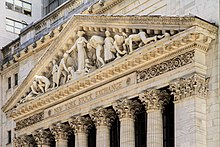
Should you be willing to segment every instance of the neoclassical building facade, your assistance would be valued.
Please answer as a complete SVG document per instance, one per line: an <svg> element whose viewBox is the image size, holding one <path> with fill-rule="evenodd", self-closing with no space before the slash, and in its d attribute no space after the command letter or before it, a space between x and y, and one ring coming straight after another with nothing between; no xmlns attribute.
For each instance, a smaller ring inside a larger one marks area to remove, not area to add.
<svg viewBox="0 0 220 147"><path fill-rule="evenodd" d="M100 1L87 4L89 8L76 15L71 15L66 21L26 47L13 56L13 61L3 64L2 75L7 74L6 70L12 70L18 68L21 80L17 87L9 96L2 108L8 119L12 119L14 123L14 129L13 146L18 147L99 147L200 147L219 146L219 109L218 100L219 82L218 63L219 59L218 26L195 16L180 16L136 15L136 11L148 13L150 5L147 1L132 2L132 1L115 0L113 1ZM27 73L22 76L22 65L29 61L32 57L36 57L34 64ZM155 3L151 9L157 9L167 1L167 6L171 7L167 0L166 1ZM26 39L31 30L27 30L23 35ZM127 5L126 9L120 9L122 5ZM129 15L120 15L120 11ZM111 13L116 15L107 15Z"/></svg>

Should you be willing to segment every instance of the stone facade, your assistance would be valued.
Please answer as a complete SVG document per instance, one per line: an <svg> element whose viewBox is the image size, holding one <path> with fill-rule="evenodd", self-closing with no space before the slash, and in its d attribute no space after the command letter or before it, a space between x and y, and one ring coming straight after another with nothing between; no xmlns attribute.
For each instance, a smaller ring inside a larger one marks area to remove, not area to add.
<svg viewBox="0 0 220 147"><path fill-rule="evenodd" d="M139 16L135 14L146 14L179 15L194 13L210 22L218 24L218 16L211 10L216 9L217 2L207 3L196 0L184 2L164 0L134 1L115 0L111 1L106 0L95 3L86 10L82 11L83 15L75 15L66 23L45 35L44 41L40 41L28 48L29 52L21 51L20 55L15 57L16 63L3 66L0 81L4 97L8 97L2 108L7 117L13 119L16 125L15 130L14 146L24 146L35 145L48 147L52 146L65 147L72 139L77 147L88 147L91 130L95 127L96 131L96 147L111 147L110 134L112 126L117 118L120 123L120 147L134 147L136 143L135 128L136 118L144 107L147 115L146 128L147 128L145 144L151 147L161 147L165 146L164 127L164 115L165 107L172 102L174 106L174 143L176 147L219 146L219 131L218 74L219 53L218 36L218 28L214 25L196 17L188 16ZM8 95L7 88L3 86L6 81L7 72L19 71L19 86ZM205 7L210 7L209 12L210 18L201 10ZM100 15L98 14L117 14L116 16ZM129 14L135 16L122 16L122 14ZM178 6L174 9L174 2ZM33 57L35 60L30 61Z"/></svg>

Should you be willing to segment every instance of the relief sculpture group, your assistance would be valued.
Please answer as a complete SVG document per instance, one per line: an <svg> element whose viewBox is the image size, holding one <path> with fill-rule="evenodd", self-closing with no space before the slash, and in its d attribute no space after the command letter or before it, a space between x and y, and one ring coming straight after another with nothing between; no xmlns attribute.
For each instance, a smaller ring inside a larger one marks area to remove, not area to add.
<svg viewBox="0 0 220 147"><path fill-rule="evenodd" d="M159 40L170 36L170 34L166 32L163 34L151 36L146 33L145 31L141 30L135 34L127 34L124 32L116 34L112 33L108 30L103 33L103 36L99 35L93 35L90 37L87 36L85 31L77 31L77 38L72 46L68 50L63 53L62 58L59 59L55 58L51 60L52 66L52 70L51 68L50 74L44 75L35 75L35 78L30 87L29 91L26 96L25 96L17 103L20 104L31 100L38 95L47 92L48 90L56 88L70 81L89 73L94 71L95 69L100 68L111 62L120 58L127 54L131 54L135 50L145 45L155 42Z"/></svg>

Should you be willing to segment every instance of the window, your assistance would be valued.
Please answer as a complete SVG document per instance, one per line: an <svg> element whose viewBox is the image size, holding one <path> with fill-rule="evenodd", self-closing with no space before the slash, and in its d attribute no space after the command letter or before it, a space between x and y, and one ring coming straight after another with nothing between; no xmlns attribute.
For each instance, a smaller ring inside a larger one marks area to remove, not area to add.
<svg viewBox="0 0 220 147"><path fill-rule="evenodd" d="M6 18L6 29L7 31L12 32L18 34L21 32L19 31L28 25L26 24L21 22L8 18Z"/></svg>
<svg viewBox="0 0 220 147"><path fill-rule="evenodd" d="M15 79L14 83L15 81L15 86L19 85L18 84L18 74L17 72L14 76L14 81Z"/></svg>
<svg viewBox="0 0 220 147"><path fill-rule="evenodd" d="M8 80L8 89L12 88L11 87L11 77L9 77Z"/></svg>
<svg viewBox="0 0 220 147"><path fill-rule="evenodd" d="M31 3L26 2L21 0L6 0L5 5L6 8L20 13L30 16L32 15L32 7Z"/></svg>
<svg viewBox="0 0 220 147"><path fill-rule="evenodd" d="M11 130L9 130L8 133L8 144L10 144L12 140L11 137L12 139L11 134Z"/></svg>

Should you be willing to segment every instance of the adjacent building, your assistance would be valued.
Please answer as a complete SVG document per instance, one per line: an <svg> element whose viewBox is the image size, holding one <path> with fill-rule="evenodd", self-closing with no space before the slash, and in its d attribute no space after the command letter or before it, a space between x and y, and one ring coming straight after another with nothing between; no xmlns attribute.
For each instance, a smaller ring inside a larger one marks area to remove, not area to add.
<svg viewBox="0 0 220 147"><path fill-rule="evenodd" d="M219 42L219 1L191 0L180 1L176 0L73 0L68 1L62 0L49 0L42 3L42 18L21 30L18 38L3 47L2 51L3 55L2 66L0 73L1 107L1 146L12 146L21 147L25 146L64 147L171 147L220 147L219 92L219 66L220 61Z"/></svg>

